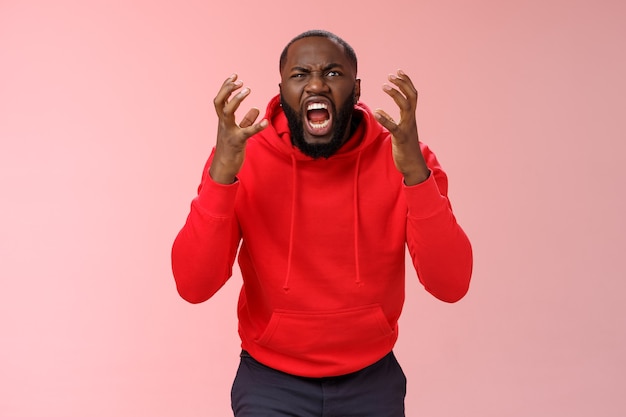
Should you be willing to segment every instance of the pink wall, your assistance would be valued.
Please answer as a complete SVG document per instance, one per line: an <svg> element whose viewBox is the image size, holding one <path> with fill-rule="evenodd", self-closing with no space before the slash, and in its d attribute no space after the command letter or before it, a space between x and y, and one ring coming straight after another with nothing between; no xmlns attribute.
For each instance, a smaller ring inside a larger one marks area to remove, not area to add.
<svg viewBox="0 0 626 417"><path fill-rule="evenodd" d="M626 246L625 185L626 6L619 0L464 1L456 0L379 3L326 1L295 3L290 1L190 2L152 1L0 0L0 335L0 415L9 417L126 416L229 416L229 389L237 362L235 304L240 278L236 276L212 301L193 307L177 297L169 267L169 247L186 214L217 127L211 101L223 79L235 70L254 91L246 104L263 107L278 86L277 57L288 38L315 26L335 31L352 43L359 55L364 100L374 107L395 108L380 88L387 74L401 67L411 75L420 89L419 122L421 137L435 150L451 178L451 196L458 217L472 239L476 258L473 286L467 298L454 306L437 302L420 289L412 272L409 276L408 295L397 352L409 378L407 416L587 416L620 417L626 415L625 269L619 261Z"/></svg>

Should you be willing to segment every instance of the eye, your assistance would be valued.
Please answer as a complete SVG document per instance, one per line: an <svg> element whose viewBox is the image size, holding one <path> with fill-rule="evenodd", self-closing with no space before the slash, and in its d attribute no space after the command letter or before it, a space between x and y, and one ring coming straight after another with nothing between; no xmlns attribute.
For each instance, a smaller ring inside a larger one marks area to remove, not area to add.
<svg viewBox="0 0 626 417"><path fill-rule="evenodd" d="M328 77L336 77L341 75L340 72L336 71L332 70L334 71L329 71L327 74Z"/></svg>
<svg viewBox="0 0 626 417"><path fill-rule="evenodd" d="M291 75L291 78L297 78L295 79L303 78L307 75L304 73L295 73Z"/></svg>

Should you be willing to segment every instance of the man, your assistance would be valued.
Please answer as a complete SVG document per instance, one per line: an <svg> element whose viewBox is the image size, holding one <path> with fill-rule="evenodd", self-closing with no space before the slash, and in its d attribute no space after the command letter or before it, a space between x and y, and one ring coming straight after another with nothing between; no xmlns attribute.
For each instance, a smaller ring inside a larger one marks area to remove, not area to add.
<svg viewBox="0 0 626 417"><path fill-rule="evenodd" d="M360 89L355 52L344 40L326 31L308 31L294 38L285 48L280 59L280 94L270 101L264 118L258 122L259 110L251 108L238 124L235 113L250 91L233 75L224 82L213 102L219 119L216 145L207 162L199 189L185 224L174 242L172 253L173 272L180 295L194 304L207 300L229 279L237 252L243 283L238 304L239 330L243 351L232 391L232 405L236 417L261 416L350 416L393 417L404 416L405 377L392 352L398 333L398 321L404 300L405 248L407 244L420 281L428 291L441 300L454 303L465 295L470 281L472 258L470 242L454 218L447 196L447 178L430 149L418 140L416 117L417 93L410 78L400 70L382 87L400 109L400 120L396 122L383 110L372 111L359 101Z"/></svg>

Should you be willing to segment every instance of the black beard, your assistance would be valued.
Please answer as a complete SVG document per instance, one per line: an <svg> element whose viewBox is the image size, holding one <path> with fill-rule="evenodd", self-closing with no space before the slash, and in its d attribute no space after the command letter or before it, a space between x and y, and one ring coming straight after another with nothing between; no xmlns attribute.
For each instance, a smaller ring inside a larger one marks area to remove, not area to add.
<svg viewBox="0 0 626 417"><path fill-rule="evenodd" d="M346 132L351 128L350 124L354 110L354 96L346 101L333 116L334 130L330 142L318 144L312 144L305 142L304 135L303 117L293 108L286 103L281 93L281 105L287 119L291 135L291 142L295 146L304 154L315 159L322 157L328 158L337 152L345 142L346 134L350 135L353 132Z"/></svg>

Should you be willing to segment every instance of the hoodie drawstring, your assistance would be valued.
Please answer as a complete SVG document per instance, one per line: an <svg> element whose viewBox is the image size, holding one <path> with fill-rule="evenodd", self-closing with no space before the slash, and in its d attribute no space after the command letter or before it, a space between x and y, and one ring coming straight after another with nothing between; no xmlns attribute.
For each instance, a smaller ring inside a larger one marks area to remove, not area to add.
<svg viewBox="0 0 626 417"><path fill-rule="evenodd" d="M290 221L289 238L289 243L287 259L287 266L285 280L283 286L283 290L288 293L289 290L289 280L291 267L293 248L293 240L295 220L296 198L296 183L297 179L296 170L296 160L295 156L291 153L292 171L292 190L291 213Z"/></svg>
<svg viewBox="0 0 626 417"><path fill-rule="evenodd" d="M360 150L357 155L354 178L353 202L354 218L354 247L355 269L355 282L358 286L362 285L360 273L359 250L359 222L358 199L358 181L360 165L362 150Z"/></svg>

